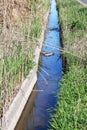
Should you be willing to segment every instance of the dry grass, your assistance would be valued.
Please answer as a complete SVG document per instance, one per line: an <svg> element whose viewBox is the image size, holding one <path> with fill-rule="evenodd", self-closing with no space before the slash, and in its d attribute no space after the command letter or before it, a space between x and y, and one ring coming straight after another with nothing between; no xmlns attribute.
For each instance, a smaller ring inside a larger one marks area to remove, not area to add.
<svg viewBox="0 0 87 130"><path fill-rule="evenodd" d="M32 0L1 0L0 3L0 117L3 116L3 107L5 112L12 101L14 97L17 93L21 83L29 73L30 70L34 65L33 61L35 48L38 42L38 37L39 39L42 30L43 20L43 16L46 12L48 10L49 4L49 0L45 2L44 0L36 0L38 1Z"/></svg>

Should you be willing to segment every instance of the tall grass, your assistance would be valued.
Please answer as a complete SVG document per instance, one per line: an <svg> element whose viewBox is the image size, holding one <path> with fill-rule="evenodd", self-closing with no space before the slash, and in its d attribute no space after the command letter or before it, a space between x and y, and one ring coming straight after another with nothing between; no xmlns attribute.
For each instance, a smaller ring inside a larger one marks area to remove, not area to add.
<svg viewBox="0 0 87 130"><path fill-rule="evenodd" d="M86 8L75 0L58 0L58 7L59 13L60 23L62 30L62 39L64 47L64 50L66 47L68 52L69 51L71 52L70 54L66 52L64 55L67 57L68 66L68 71L64 75L60 85L61 87L59 92L58 93L58 100L54 115L52 115L52 119L50 122L50 130L87 130L87 86L87 56L86 58L87 52L83 55L84 52L83 45L84 47L87 41L87 36L86 31L87 33L87 26L86 28L87 22L87 8ZM76 46L73 51L73 53L72 53L73 46ZM79 51L81 51L80 59L79 57ZM81 50L77 49L79 48L80 45L82 48ZM77 53L74 55L75 51Z"/></svg>
<svg viewBox="0 0 87 130"><path fill-rule="evenodd" d="M34 37L38 38L40 36L41 32L42 22L42 18L34 18L32 21L30 33L30 36L31 38Z"/></svg>
<svg viewBox="0 0 87 130"><path fill-rule="evenodd" d="M39 39L42 30L43 20L43 16L47 11L48 10L50 1L48 0L47 1L39 0L36 1L28 0L28 7L31 11L30 13L30 17L26 19L23 22L19 20L16 26L14 25L13 27L13 23L10 23L9 30L10 30L8 35L8 30L2 30L3 34L0 35L1 39L0 52L0 117L3 116L3 112L5 112L8 108L13 99L17 93L23 80L24 80L29 73L31 69L32 68L33 68L35 63L33 61L34 57L34 53L36 46L38 42L38 37ZM7 24L6 18L5 20L4 18L5 24ZM7 6L8 5L4 6L7 7ZM39 14L38 12L39 9ZM13 32L14 30L14 34ZM4 34L4 38L3 36Z"/></svg>

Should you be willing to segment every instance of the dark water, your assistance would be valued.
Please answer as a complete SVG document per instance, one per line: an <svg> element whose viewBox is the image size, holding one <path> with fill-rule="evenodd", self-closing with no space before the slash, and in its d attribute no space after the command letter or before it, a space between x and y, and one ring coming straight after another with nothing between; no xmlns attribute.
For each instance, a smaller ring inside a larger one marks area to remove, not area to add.
<svg viewBox="0 0 87 130"><path fill-rule="evenodd" d="M61 45L60 44L59 27L58 17L58 13L56 9L56 1L54 0L52 0L51 7L51 9L49 17L48 25L47 29L46 36L43 46L42 51L44 51L47 53L54 53L54 55L48 57L44 56L41 56L41 61L39 67L38 74L38 78L37 83L31 96L28 102L21 118L15 130L47 130L49 124L48 122L50 118L50 113L51 115L54 111L55 106L57 102L57 100L56 96L58 91L60 87L59 86L59 82L62 76L62 58L60 57L60 53L58 49Z"/></svg>

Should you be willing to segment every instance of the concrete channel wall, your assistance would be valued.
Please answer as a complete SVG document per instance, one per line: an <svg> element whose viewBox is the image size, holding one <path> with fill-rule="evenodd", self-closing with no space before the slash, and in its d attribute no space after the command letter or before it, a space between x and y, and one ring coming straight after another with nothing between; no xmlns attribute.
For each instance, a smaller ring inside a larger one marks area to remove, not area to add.
<svg viewBox="0 0 87 130"><path fill-rule="evenodd" d="M79 2L83 5L87 7L87 0L76 0Z"/></svg>
<svg viewBox="0 0 87 130"><path fill-rule="evenodd" d="M46 26L48 21L49 11L48 11L46 15L44 17L44 24L42 28L42 31L40 39L39 38L39 43L40 43L37 47L35 53L35 58L34 60L36 65L34 67L30 72L29 74L24 81L21 86L19 91L17 95L14 99L9 109L3 117L2 122L2 126L1 130L14 130L16 125L17 125L19 119L21 115L28 100L30 95L31 94L35 84L37 80L37 76L38 64L41 50L44 39L45 29L46 31Z"/></svg>

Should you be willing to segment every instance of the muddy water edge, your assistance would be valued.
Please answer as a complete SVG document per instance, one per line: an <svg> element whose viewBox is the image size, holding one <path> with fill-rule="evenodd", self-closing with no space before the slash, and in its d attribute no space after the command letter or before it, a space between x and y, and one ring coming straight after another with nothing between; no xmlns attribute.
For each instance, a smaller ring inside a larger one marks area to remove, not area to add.
<svg viewBox="0 0 87 130"><path fill-rule="evenodd" d="M59 84L62 77L62 58L59 49L61 47L60 38L60 34L59 29L60 31L59 25L58 12L56 8L56 0L52 0L51 3L51 8L48 22L46 34L42 49L42 54L40 58L40 62L38 68L38 79L36 84L28 101L20 119L15 129L16 130L47 130L49 126L49 121L51 118L51 116L54 112L54 108L56 107L57 99L58 101L56 94L57 96L58 91L60 88Z"/></svg>

